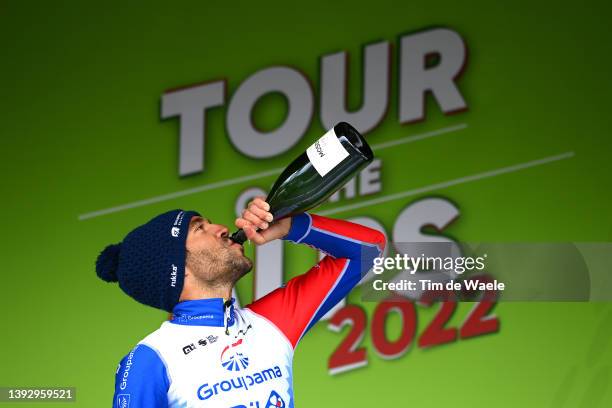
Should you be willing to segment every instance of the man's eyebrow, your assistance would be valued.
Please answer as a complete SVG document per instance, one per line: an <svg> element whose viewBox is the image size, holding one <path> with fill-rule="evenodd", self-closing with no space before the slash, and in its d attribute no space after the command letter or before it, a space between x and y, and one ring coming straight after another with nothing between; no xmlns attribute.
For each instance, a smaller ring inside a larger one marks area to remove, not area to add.
<svg viewBox="0 0 612 408"><path fill-rule="evenodd" d="M199 216L194 216L190 221L189 228L195 228L198 224L205 223L212 224L212 222L207 218Z"/></svg>
<svg viewBox="0 0 612 408"><path fill-rule="evenodd" d="M200 222L202 222L203 218L198 216L194 216L190 221L190 226L193 226Z"/></svg>

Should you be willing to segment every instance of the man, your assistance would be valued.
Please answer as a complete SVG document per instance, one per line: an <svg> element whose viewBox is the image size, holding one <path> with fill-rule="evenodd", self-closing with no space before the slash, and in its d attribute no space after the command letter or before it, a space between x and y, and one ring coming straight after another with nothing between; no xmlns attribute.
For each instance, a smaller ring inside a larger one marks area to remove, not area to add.
<svg viewBox="0 0 612 408"><path fill-rule="evenodd" d="M193 211L174 210L158 216L128 234L120 244L108 246L99 256L96 265L97 276L107 281L117 281L124 292L140 302L173 313L173 318L143 340L122 359L116 373L113 406L125 408L152 407L221 407L246 408L293 407L292 360L295 347L306 332L356 285L384 248L384 235L377 231L345 221L304 214L274 222L267 203L261 198L255 198L235 223L238 228L243 228L249 240L258 245L280 238L320 249L328 255L306 273L291 279L288 283L242 309L234 306L232 290L236 282L252 268L252 262L244 256L243 247L230 241L226 226L214 224Z"/></svg>

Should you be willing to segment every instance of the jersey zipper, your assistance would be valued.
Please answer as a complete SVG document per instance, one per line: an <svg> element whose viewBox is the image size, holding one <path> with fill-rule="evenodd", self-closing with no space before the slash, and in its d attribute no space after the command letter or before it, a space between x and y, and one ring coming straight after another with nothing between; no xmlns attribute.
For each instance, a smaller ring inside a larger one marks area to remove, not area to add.
<svg viewBox="0 0 612 408"><path fill-rule="evenodd" d="M231 307L232 303L231 299L224 302L224 310L225 330L225 334L229 336L229 323L231 319Z"/></svg>

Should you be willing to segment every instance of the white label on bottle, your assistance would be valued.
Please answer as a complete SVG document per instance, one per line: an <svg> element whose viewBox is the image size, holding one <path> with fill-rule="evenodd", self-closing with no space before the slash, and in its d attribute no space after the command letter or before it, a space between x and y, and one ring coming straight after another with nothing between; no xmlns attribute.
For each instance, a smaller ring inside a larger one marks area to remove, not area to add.
<svg viewBox="0 0 612 408"><path fill-rule="evenodd" d="M324 176L334 168L345 158L350 155L340 142L332 128L316 142L306 150L307 155L310 161L318 173L322 176Z"/></svg>

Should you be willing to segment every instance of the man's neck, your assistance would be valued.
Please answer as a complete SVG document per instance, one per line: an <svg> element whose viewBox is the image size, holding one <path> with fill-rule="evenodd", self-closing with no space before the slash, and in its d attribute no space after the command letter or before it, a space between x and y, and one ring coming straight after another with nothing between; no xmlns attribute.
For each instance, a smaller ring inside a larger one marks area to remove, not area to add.
<svg viewBox="0 0 612 408"><path fill-rule="evenodd" d="M204 299L211 298L223 298L225 301L231 299L233 286L224 286L222 287L185 287L182 292L179 301L194 300Z"/></svg>

